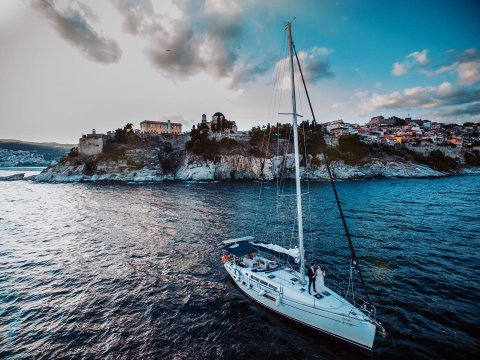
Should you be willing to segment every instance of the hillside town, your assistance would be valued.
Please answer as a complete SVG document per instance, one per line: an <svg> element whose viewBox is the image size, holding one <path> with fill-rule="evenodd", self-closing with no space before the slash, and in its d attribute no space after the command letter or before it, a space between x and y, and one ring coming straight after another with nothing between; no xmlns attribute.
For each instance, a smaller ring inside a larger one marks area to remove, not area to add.
<svg viewBox="0 0 480 360"><path fill-rule="evenodd" d="M404 119L394 116L387 118L383 116L374 116L364 125L346 123L342 119L323 124L326 135L325 139L327 144L334 147L338 146L338 140L341 136L350 135L358 135L361 141L368 144L400 145L412 151L425 155L437 150L463 163L465 153L480 150L480 123L467 122L462 125L450 123L433 122L429 120L415 119L408 117Z"/></svg>
<svg viewBox="0 0 480 360"><path fill-rule="evenodd" d="M441 151L444 155L455 159L462 164L466 153L480 151L480 123L467 122L462 125L450 123L433 122L429 120L416 119L393 116L386 118L382 115L373 117L364 125L354 124L339 120L319 124L326 144L331 147L338 148L341 136L356 135L365 144L380 144L403 147L411 151L426 156L435 151ZM222 112L216 112L211 118L211 120L207 120L207 115L203 114L200 121L192 127L192 131L183 131L182 124L169 121L143 120L137 129L132 126L132 130L140 139L147 140L163 139L165 136L184 137L187 143L192 133L200 131L208 134L208 139L219 141L225 138L235 140L248 140L256 128L249 131L239 131L236 122L228 119ZM90 134L83 135L79 142L79 152L83 155L92 155L101 153L109 139L114 139L118 131L110 131L106 134L97 134L94 129Z"/></svg>

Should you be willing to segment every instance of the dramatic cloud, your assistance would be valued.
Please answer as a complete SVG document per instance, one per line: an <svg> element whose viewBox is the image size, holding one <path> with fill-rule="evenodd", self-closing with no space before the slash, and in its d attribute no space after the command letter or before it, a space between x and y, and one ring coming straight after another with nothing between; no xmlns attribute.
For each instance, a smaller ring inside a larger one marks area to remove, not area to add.
<svg viewBox="0 0 480 360"><path fill-rule="evenodd" d="M424 50L411 53L401 62L395 62L393 66L392 73L395 76L402 76L406 74L413 69L421 69L429 64L428 53L428 49L424 49Z"/></svg>
<svg viewBox="0 0 480 360"><path fill-rule="evenodd" d="M228 78L232 84L251 81L268 70L274 63L268 56L254 61L245 61L239 57L240 41L243 34L243 24L245 23L244 8L239 0L218 1L214 0L199 1L185 0L172 3L178 13L173 18L167 14L156 13L149 0L111 0L115 7L124 18L124 30L133 35L146 39L148 44L145 50L148 60L161 72L172 79L186 79L197 74L205 72L217 78Z"/></svg>
<svg viewBox="0 0 480 360"><path fill-rule="evenodd" d="M94 22L98 21L98 17L94 14L88 6L78 1L70 2L67 7L62 9L58 8L54 2L49 0L34 0L31 5L46 16L59 35L72 45L81 51L81 53L91 60L102 63L111 63L118 62L122 55L122 51L117 42L111 39L102 36L97 32L93 28L89 21Z"/></svg>
<svg viewBox="0 0 480 360"><path fill-rule="evenodd" d="M414 108L425 109L436 108L446 106L470 104L479 100L480 94L480 89L474 89L452 86L449 82L445 82L437 87L417 87L404 89L402 92L397 91L387 94L380 94L374 93L370 96L363 99L360 103L359 108L361 114L365 114L375 112L381 109L407 109Z"/></svg>

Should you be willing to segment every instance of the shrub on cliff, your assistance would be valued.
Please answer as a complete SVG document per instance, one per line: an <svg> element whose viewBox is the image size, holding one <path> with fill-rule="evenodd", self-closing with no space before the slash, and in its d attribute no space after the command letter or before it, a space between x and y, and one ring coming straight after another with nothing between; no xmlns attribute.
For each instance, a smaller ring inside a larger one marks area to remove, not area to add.
<svg viewBox="0 0 480 360"><path fill-rule="evenodd" d="M230 150L235 147L240 143L234 139L227 138L223 138L220 140L220 144L222 148L227 148L225 149Z"/></svg>
<svg viewBox="0 0 480 360"><path fill-rule="evenodd" d="M316 156L316 155L321 153L324 148L325 150L326 146L325 141L323 135L320 133L316 131L309 131L305 132L305 145L307 153L313 155L311 156Z"/></svg>
<svg viewBox="0 0 480 360"><path fill-rule="evenodd" d="M96 156L92 156L88 158L87 158L85 162L85 171L84 169L85 175L91 176L95 173L97 160L95 157Z"/></svg>
<svg viewBox="0 0 480 360"><path fill-rule="evenodd" d="M138 143L140 140L139 136L135 133L133 128L133 124L129 123L122 129L118 128L115 132L115 134L114 141L121 144L134 143Z"/></svg>
<svg viewBox="0 0 480 360"><path fill-rule="evenodd" d="M78 147L74 147L70 149L69 153L63 156L59 159L59 163L63 165L67 163L70 160L79 156L79 151Z"/></svg>
<svg viewBox="0 0 480 360"><path fill-rule="evenodd" d="M66 155L71 158L76 157L79 155L79 151L78 147L75 147L71 148L68 154Z"/></svg>
<svg viewBox="0 0 480 360"><path fill-rule="evenodd" d="M442 171L450 171L458 168L458 162L454 158L444 155L441 151L437 150L430 153L431 154L423 159L425 159L424 163L425 163L435 170Z"/></svg>
<svg viewBox="0 0 480 360"><path fill-rule="evenodd" d="M250 154L257 158L262 158L266 156L265 152L264 152L257 147L252 147L250 150Z"/></svg>
<svg viewBox="0 0 480 360"><path fill-rule="evenodd" d="M250 141L250 145L257 145L262 144L265 138L265 131L264 131L258 126L251 129Z"/></svg>
<svg viewBox="0 0 480 360"><path fill-rule="evenodd" d="M112 160L117 161L120 159L125 157L126 148L125 145L116 144L112 143L108 143L104 148L102 154L100 154L99 158L111 159Z"/></svg>
<svg viewBox="0 0 480 360"><path fill-rule="evenodd" d="M208 139L208 137L203 135L192 137L192 139L186 143L186 149L198 155L202 155L206 160L213 160L219 152L219 144L216 140L212 139Z"/></svg>
<svg viewBox="0 0 480 360"><path fill-rule="evenodd" d="M319 168L321 165L322 164L320 159L318 157L314 156L311 159L310 163L311 167L315 168Z"/></svg>
<svg viewBox="0 0 480 360"><path fill-rule="evenodd" d="M353 155L353 159L358 161L365 157L367 153L365 147L364 143L360 139L358 135L347 135L339 137L339 151L345 154L349 153Z"/></svg>
<svg viewBox="0 0 480 360"><path fill-rule="evenodd" d="M473 150L475 151L465 153L465 163L472 166L480 166L480 151L478 150Z"/></svg>

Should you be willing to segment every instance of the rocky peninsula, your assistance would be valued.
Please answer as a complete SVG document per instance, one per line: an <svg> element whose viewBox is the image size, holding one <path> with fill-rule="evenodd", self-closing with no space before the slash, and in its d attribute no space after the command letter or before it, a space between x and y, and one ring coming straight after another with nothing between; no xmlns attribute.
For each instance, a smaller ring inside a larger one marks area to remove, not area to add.
<svg viewBox="0 0 480 360"><path fill-rule="evenodd" d="M255 128L241 136L228 136L228 132L215 135L200 126L189 134L178 135L138 134L130 124L122 129L118 129L112 137L105 142L105 146L100 152L93 154L82 154L78 148L74 148L57 162L53 163L37 175L28 177L15 177L4 180L16 180L23 179L41 182L157 182L177 180L186 181L238 180L259 180L272 181L279 178L294 178L294 161L292 145L288 139L289 125L273 130L277 138L271 136L272 129ZM318 180L328 180L324 153L328 156L334 176L337 180L380 178L407 178L438 177L461 173L478 173L478 167L466 168L453 159L440 154L432 154L427 157L420 157L403 147L387 146L373 146L362 143L357 137L342 137L337 148L327 146L323 141L322 135L311 130L305 132L304 143L305 151L301 161L301 175L303 179Z"/></svg>

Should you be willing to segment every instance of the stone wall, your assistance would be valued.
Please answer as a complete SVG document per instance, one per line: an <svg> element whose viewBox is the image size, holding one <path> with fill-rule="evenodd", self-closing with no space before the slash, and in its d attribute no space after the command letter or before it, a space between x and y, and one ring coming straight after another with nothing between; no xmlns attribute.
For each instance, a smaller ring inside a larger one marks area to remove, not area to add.
<svg viewBox="0 0 480 360"><path fill-rule="evenodd" d="M106 140L104 136L86 136L79 139L79 153L82 155L94 155L99 154L102 152L105 145L106 144Z"/></svg>

